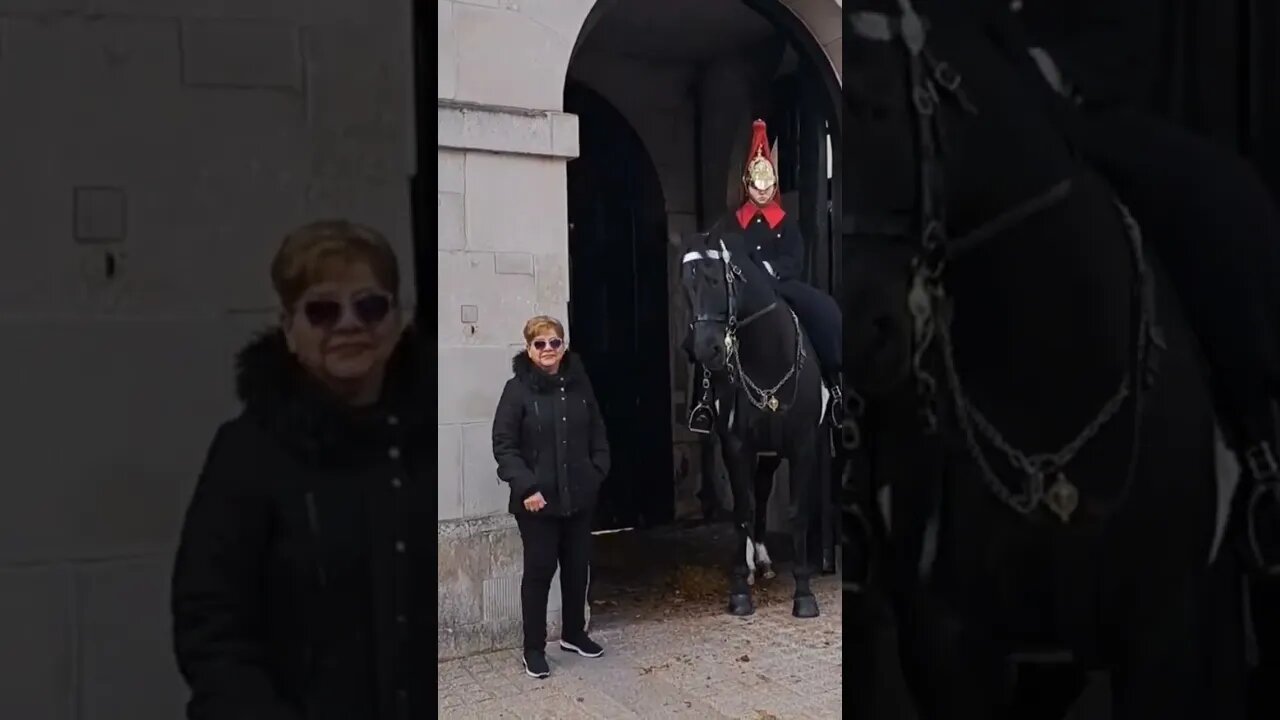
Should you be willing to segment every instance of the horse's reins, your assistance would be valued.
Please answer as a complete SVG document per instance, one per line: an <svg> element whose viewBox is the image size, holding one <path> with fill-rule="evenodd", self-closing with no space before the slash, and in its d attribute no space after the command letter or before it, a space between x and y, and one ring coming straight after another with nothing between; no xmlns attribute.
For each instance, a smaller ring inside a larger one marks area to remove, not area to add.
<svg viewBox="0 0 1280 720"><path fill-rule="evenodd" d="M1127 495L1137 465L1143 390L1151 382L1155 358L1152 348L1165 347L1155 320L1155 305L1148 266L1143 255L1141 232L1126 207L1116 200L1128 237L1135 270L1133 309L1135 333L1132 361L1117 390L1088 424L1056 453L1027 454L1013 447L968 399L956 368L950 333L951 300L946 294L942 277L948 264L1033 216L1061 202L1071 193L1071 179L1065 180L959 238L947 239L937 111L944 93L969 114L978 114L961 87L961 77L947 63L938 61L927 51L925 23L908 0L897 0L902 11L901 18L865 11L852 13L852 30L864 39L885 42L900 39L907 49L917 138L920 152L919 175L920 200L915 225L880 221L876 229L882 234L919 238L919 248L911 263L912 279L907 301L913 320L912 368L926 433L937 433L937 382L927 367L927 353L937 338L945 380L950 387L955 414L969 452L980 469L986 485L1005 505L1026 516L1044 503L1065 525L1079 505L1079 492L1063 470L1117 413L1132 395L1134 402L1134 435L1125 482L1118 503ZM1027 477L1021 493L1012 493L994 472L977 440L979 434L1003 453L1011 465ZM1045 478L1055 477L1053 485L1045 489ZM921 558L922 568L931 558Z"/></svg>
<svg viewBox="0 0 1280 720"><path fill-rule="evenodd" d="M693 324L710 322L725 325L726 374L730 385L736 385L740 377L743 393L751 404L761 411L784 412L793 406L798 395L800 382L793 383L790 403L779 403L777 393L786 383L799 374L805 362L804 340L795 311L789 311L796 329L795 356L791 366L779 381L770 388L761 388L751 379L742 364L736 332L779 308L779 303L776 299L763 308L740 320L737 316L737 282L746 282L740 267L732 262L732 256L721 241L721 250L708 249L704 252L692 251L685 254L681 263L709 259L721 262L725 269L727 309L723 314L697 313L693 320ZM711 372L704 365L702 382L703 392L698 404L705 408L710 398L710 384Z"/></svg>

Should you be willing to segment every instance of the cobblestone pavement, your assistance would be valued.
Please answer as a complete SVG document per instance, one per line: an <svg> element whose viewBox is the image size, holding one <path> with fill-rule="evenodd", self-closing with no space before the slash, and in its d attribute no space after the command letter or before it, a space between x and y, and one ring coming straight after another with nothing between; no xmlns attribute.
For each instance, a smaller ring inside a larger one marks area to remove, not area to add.
<svg viewBox="0 0 1280 720"><path fill-rule="evenodd" d="M604 657L592 660L561 652L554 643L547 648L553 674L546 680L526 678L517 651L505 651L438 664L438 708L441 719L515 718L578 719L671 718L775 720L837 719L841 717L841 614L838 577L815 578L814 589L823 609L820 618L803 620L792 618L788 577L781 572L766 591L758 594L758 612L750 618L734 618L722 612L720 592L690 602L667 597L660 608L639 606L625 602L593 611L591 635L607 649Z"/></svg>
<svg viewBox="0 0 1280 720"><path fill-rule="evenodd" d="M840 584L830 576L813 583L824 613L815 620L792 619L790 601L761 607L752 618L733 618L715 608L701 607L670 616L627 621L626 616L595 616L592 636L606 648L603 658L590 660L547 646L553 676L544 680L527 679L517 651L498 652L438 664L438 703L440 716L452 720L512 717L555 720L681 717L704 720L728 718L758 720L837 720L841 705L841 639Z"/></svg>

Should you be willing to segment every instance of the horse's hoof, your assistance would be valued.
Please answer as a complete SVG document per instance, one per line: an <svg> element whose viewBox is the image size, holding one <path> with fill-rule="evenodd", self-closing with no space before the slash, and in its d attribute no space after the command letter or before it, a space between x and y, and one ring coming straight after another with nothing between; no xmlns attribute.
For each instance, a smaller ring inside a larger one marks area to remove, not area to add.
<svg viewBox="0 0 1280 720"><path fill-rule="evenodd" d="M754 573L750 573L747 577L746 581L749 586L754 585L755 577Z"/></svg>
<svg viewBox="0 0 1280 720"><path fill-rule="evenodd" d="M816 598L811 595L796 596L793 601L793 616L799 618L811 618L818 617L820 613L818 604Z"/></svg>
<svg viewBox="0 0 1280 720"><path fill-rule="evenodd" d="M728 609L729 614L741 617L749 616L755 613L755 608L751 597L749 593L731 594Z"/></svg>

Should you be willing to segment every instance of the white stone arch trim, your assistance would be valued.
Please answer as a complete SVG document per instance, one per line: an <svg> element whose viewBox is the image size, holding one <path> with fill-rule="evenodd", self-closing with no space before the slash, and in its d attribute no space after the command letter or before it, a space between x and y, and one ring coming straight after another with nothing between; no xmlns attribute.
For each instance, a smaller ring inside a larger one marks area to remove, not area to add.
<svg viewBox="0 0 1280 720"><path fill-rule="evenodd" d="M452 0L438 0L438 99L466 104L553 112L562 110L564 83L574 48L608 6L619 0L497 0L491 6ZM842 29L841 12L842 0L776 0L794 14L822 48L837 79L841 78L842 67L841 40Z"/></svg>

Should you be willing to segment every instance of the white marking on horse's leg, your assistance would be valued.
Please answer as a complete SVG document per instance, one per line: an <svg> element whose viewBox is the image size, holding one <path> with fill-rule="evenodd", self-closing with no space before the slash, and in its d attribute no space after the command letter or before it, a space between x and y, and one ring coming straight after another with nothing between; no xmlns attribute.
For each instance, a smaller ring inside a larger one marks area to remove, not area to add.
<svg viewBox="0 0 1280 720"><path fill-rule="evenodd" d="M748 577L747 579L748 585L753 585L756 566L755 562L753 545L751 539L748 537L745 544L745 556L748 569Z"/></svg>
<svg viewBox="0 0 1280 720"><path fill-rule="evenodd" d="M1235 454L1227 447L1219 426L1215 424L1214 440L1215 458L1215 484L1217 499L1217 516L1215 522L1215 532L1208 559L1210 565L1215 561L1223 540L1234 495L1238 486L1240 467Z"/></svg>
<svg viewBox="0 0 1280 720"><path fill-rule="evenodd" d="M589 632L591 617L591 609L589 599L589 591L591 575L590 564L588 561L586 577L586 585L584 591L584 625L583 632Z"/></svg>
<svg viewBox="0 0 1280 720"><path fill-rule="evenodd" d="M891 530L891 517L892 494L890 486L884 486L878 493L878 498L883 520L885 524L886 530Z"/></svg>
<svg viewBox="0 0 1280 720"><path fill-rule="evenodd" d="M773 564L763 540L755 543L757 561L762 569L764 579L771 579L777 576L773 569Z"/></svg>
<svg viewBox="0 0 1280 720"><path fill-rule="evenodd" d="M825 381L820 384L821 390L821 401L820 412L818 420L818 424L821 425L826 421L828 408L831 395Z"/></svg>
<svg viewBox="0 0 1280 720"><path fill-rule="evenodd" d="M728 424L728 429L732 431L734 428L734 423L736 415L736 402L731 408L729 413Z"/></svg>

